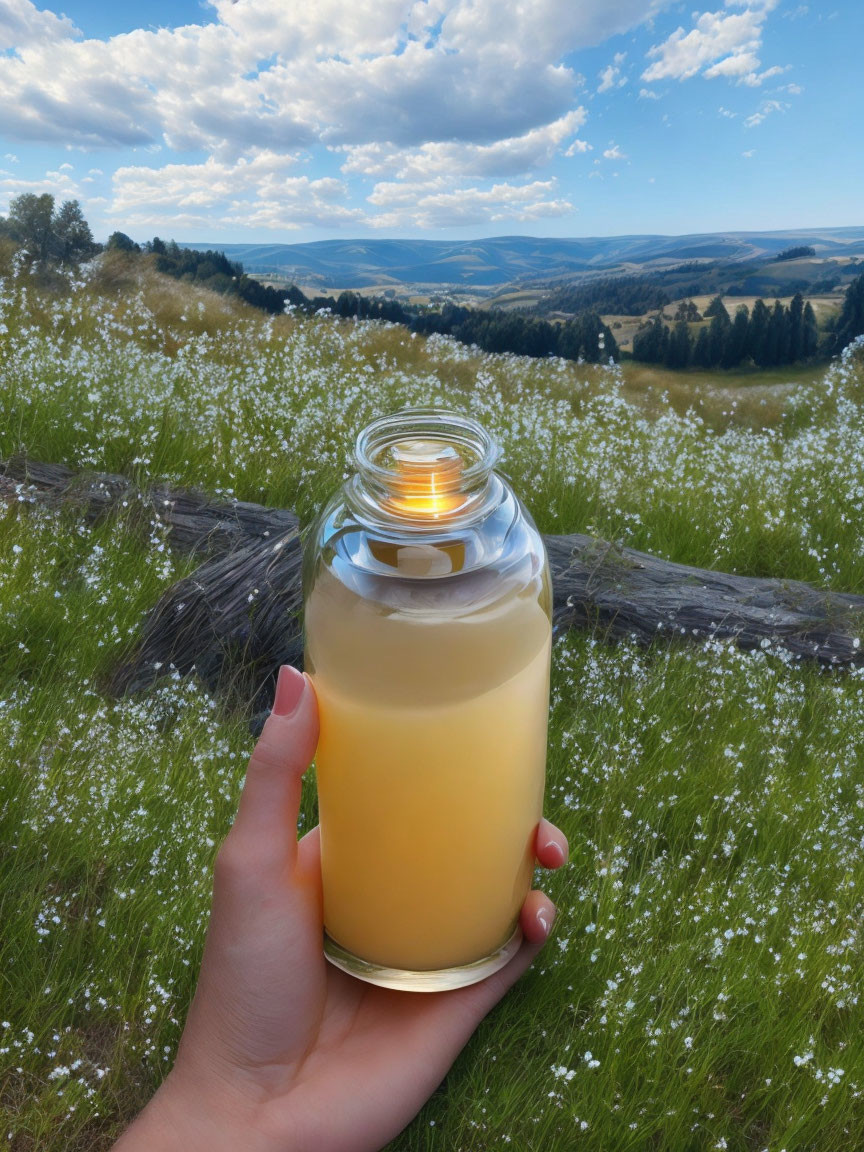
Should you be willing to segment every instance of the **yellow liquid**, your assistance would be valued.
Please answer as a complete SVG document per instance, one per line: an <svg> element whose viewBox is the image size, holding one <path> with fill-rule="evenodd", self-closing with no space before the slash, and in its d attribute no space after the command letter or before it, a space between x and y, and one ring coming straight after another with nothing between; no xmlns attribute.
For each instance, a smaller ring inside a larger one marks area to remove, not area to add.
<svg viewBox="0 0 864 1152"><path fill-rule="evenodd" d="M321 726L316 758L320 813L325 929L338 945L365 961L393 969L432 971L474 963L496 952L511 936L532 877L534 832L543 808L552 627L536 595L512 596L488 609L457 619L389 614L363 601L327 573L321 573L307 605L307 663L318 697Z"/></svg>

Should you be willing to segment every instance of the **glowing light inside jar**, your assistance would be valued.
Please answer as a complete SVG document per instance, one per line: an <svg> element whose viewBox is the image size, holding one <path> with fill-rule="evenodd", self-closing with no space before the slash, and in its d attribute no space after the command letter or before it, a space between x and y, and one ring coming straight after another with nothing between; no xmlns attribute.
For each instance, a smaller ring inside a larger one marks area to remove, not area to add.
<svg viewBox="0 0 864 1152"><path fill-rule="evenodd" d="M463 457L452 445L442 441L426 440L406 440L392 445L388 453L395 467L386 504L399 513L434 519L442 519L454 514L464 504L465 496L459 489L464 465Z"/></svg>

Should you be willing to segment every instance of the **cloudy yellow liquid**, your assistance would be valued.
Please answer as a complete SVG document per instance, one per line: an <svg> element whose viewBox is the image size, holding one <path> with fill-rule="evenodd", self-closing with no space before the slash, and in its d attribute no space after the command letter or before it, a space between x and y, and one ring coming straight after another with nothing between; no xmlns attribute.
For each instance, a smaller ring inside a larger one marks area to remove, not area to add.
<svg viewBox="0 0 864 1152"><path fill-rule="evenodd" d="M320 817L325 930L333 941L358 958L381 967L413 971L436 971L475 963L500 949L513 933L533 873L533 835L542 810L545 775L551 627L536 594L513 595L489 608L451 620L436 616L385 614L323 572L307 604L307 664L319 699L320 737L316 757Z"/></svg>

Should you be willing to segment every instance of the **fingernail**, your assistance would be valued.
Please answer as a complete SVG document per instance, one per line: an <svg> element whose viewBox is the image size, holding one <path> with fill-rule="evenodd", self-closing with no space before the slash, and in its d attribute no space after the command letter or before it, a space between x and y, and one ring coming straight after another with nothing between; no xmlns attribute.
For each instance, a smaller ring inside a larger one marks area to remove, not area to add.
<svg viewBox="0 0 864 1152"><path fill-rule="evenodd" d="M544 845L544 852L548 853L551 850L558 858L561 864L563 863L565 858L565 854L561 846L557 841L551 840Z"/></svg>
<svg viewBox="0 0 864 1152"><path fill-rule="evenodd" d="M276 716L290 716L297 710L306 686L305 675L291 665L281 665L279 672L272 711Z"/></svg>
<svg viewBox="0 0 864 1152"><path fill-rule="evenodd" d="M537 912L537 919L544 931L544 936L548 938L555 918L555 910L553 906L551 909L542 909Z"/></svg>

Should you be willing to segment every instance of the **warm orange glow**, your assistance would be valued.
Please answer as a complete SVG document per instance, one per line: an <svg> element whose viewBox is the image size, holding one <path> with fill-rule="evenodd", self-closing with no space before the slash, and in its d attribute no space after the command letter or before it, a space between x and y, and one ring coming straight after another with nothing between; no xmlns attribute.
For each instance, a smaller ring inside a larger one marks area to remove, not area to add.
<svg viewBox="0 0 864 1152"><path fill-rule="evenodd" d="M465 496L458 491L463 464L462 458L452 446L437 441L404 441L392 449L396 465L393 492L387 502L399 512L435 519L446 518L462 505Z"/></svg>

